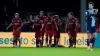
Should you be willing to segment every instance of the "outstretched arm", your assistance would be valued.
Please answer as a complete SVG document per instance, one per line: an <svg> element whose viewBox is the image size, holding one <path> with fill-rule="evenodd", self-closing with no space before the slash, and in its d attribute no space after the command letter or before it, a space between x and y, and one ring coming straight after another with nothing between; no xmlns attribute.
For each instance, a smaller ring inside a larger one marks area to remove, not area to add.
<svg viewBox="0 0 100 56"><path fill-rule="evenodd" d="M5 29L8 30L12 25L12 23L10 23L10 25Z"/></svg>

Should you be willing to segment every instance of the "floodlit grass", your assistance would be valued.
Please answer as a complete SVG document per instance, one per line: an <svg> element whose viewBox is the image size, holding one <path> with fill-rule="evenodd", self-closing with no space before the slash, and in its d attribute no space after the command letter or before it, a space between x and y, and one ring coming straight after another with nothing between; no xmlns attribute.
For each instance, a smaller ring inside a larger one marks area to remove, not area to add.
<svg viewBox="0 0 100 56"><path fill-rule="evenodd" d="M100 48L94 48L94 50L92 51L87 51L87 49L85 48L0 48L0 56L100 56Z"/></svg>

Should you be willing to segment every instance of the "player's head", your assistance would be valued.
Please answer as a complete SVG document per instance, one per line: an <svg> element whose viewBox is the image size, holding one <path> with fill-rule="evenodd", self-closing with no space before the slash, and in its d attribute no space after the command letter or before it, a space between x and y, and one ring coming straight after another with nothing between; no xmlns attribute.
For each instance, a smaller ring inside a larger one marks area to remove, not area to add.
<svg viewBox="0 0 100 56"><path fill-rule="evenodd" d="M34 18L33 17L32 13L30 16L30 19Z"/></svg>
<svg viewBox="0 0 100 56"><path fill-rule="evenodd" d="M40 17L43 17L44 13L43 11L40 11Z"/></svg>
<svg viewBox="0 0 100 56"><path fill-rule="evenodd" d="M17 13L15 13L15 18L19 18L19 14Z"/></svg>
<svg viewBox="0 0 100 56"><path fill-rule="evenodd" d="M89 2L89 3L88 7L89 5L89 9L93 9L94 7L94 3L93 2Z"/></svg>
<svg viewBox="0 0 100 56"><path fill-rule="evenodd" d="M68 14L68 18L73 18L74 17L74 13L73 12L69 12Z"/></svg>
<svg viewBox="0 0 100 56"><path fill-rule="evenodd" d="M55 19L59 19L59 15L55 15Z"/></svg>

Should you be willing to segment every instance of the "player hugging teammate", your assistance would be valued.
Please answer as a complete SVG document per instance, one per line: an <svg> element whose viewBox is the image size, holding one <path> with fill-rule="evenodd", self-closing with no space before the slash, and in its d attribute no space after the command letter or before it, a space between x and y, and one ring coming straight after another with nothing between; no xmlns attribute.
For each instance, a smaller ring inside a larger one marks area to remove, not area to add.
<svg viewBox="0 0 100 56"><path fill-rule="evenodd" d="M58 28L56 23L54 19L49 12L48 17L45 21L45 25L46 35L46 45L50 47L52 44L52 38L54 30L54 26L58 32ZM49 39L49 44L48 42Z"/></svg>
<svg viewBox="0 0 100 56"><path fill-rule="evenodd" d="M54 28L54 32L53 30L54 36L54 43L55 47L58 47L58 44L60 36L60 27L62 24L62 23L58 15L55 15L54 18L54 20L56 24L58 29L57 30L55 26Z"/></svg>

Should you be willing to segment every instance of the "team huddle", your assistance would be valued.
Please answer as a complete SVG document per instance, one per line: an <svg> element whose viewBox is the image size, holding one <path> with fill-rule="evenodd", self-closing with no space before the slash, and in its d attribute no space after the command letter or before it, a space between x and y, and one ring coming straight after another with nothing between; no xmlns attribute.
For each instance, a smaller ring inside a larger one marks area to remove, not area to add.
<svg viewBox="0 0 100 56"><path fill-rule="evenodd" d="M46 43L46 46L49 47L52 45L52 38L54 35L54 43L55 47L58 47L58 44L60 36L60 28L62 24L61 20L60 19L59 15L53 15L52 17L51 13L48 13L47 16L45 16L43 11L40 11L39 15L36 16L35 20L33 20L33 15L30 15L29 21L25 22L22 21L20 17L19 19L19 14L17 13L15 13L15 18L13 18L11 23L6 29L8 30L9 27L13 26L13 47L16 47L17 46L17 42L19 42L19 46L20 48L21 44L19 37L20 39L21 30L22 26L24 26L26 24L33 23L32 28L33 29L35 29L36 47L43 47L44 37L44 33L46 36L46 41L45 39ZM87 25L86 23L87 29L88 38L87 40L88 50L91 50L92 46L93 47L95 40L96 35L95 34L96 30L95 25L95 15L96 15L98 11L95 9L93 9L93 5L94 6L92 2L90 2L89 5L89 10L86 11L86 21ZM67 19L66 21L65 32L68 32L69 38L69 48L74 47L76 47L76 43L77 31L78 19L75 17L73 12L69 12L68 15L69 16L65 19ZM93 39L92 37L93 34ZM91 45L91 49L90 47ZM93 44L90 44L91 43Z"/></svg>

